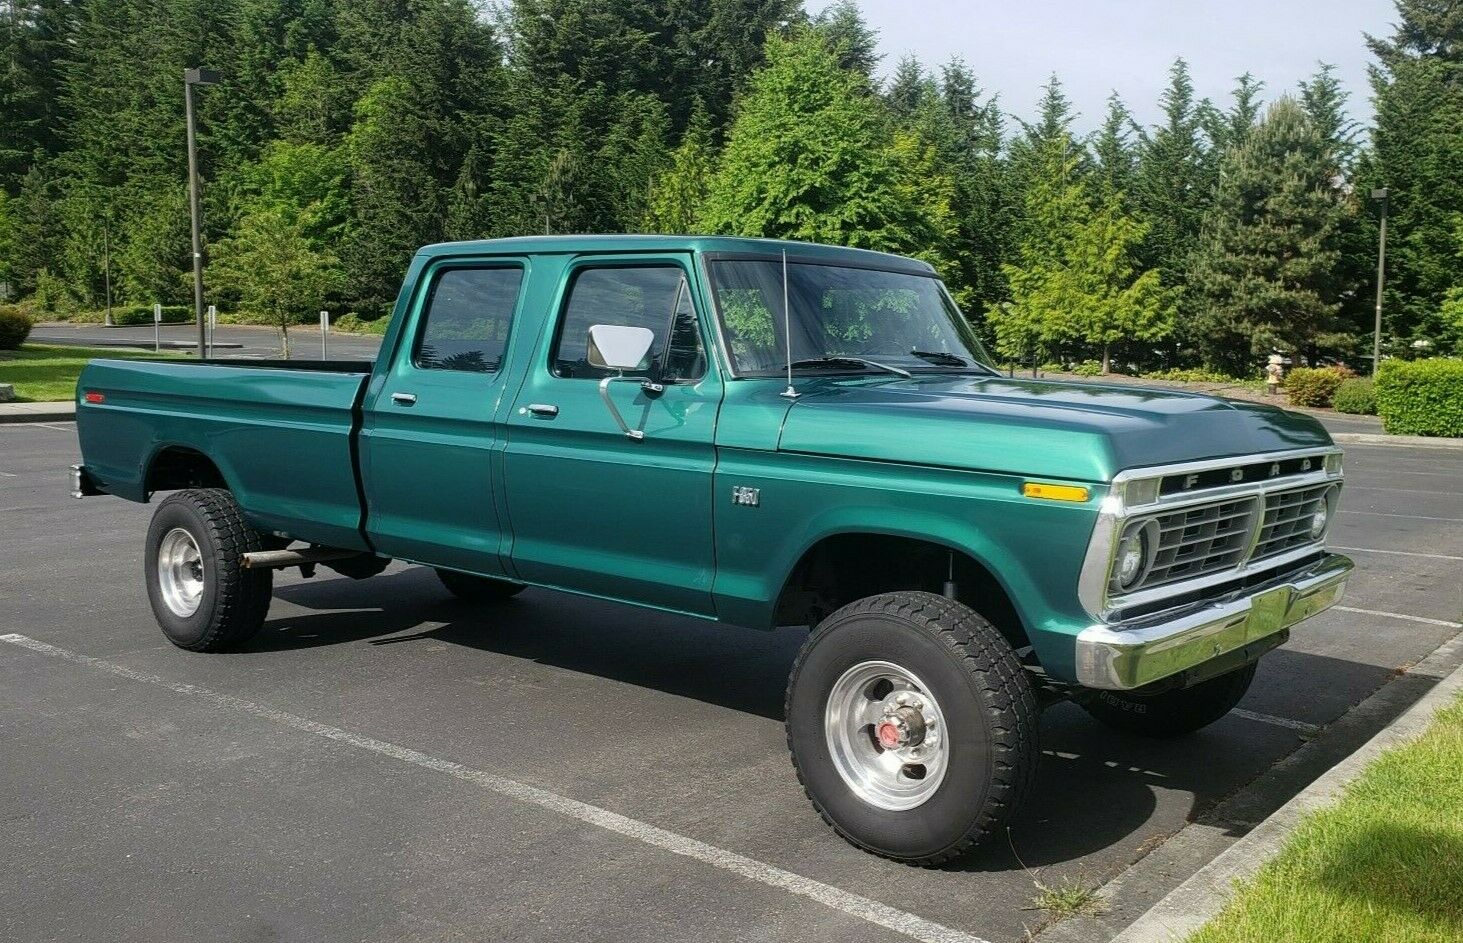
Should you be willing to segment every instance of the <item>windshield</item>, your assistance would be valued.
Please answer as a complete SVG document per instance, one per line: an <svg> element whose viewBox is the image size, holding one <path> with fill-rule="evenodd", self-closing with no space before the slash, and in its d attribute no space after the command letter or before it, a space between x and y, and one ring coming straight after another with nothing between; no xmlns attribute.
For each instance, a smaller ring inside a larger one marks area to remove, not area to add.
<svg viewBox="0 0 1463 943"><path fill-rule="evenodd" d="M995 372L979 341L936 277L818 264L789 262L786 267L792 358L795 370L826 370L842 372L869 372L892 367L898 372ZM787 368L783 310L783 263L779 260L728 260L709 263L711 279L734 368L741 376L778 375Z"/></svg>

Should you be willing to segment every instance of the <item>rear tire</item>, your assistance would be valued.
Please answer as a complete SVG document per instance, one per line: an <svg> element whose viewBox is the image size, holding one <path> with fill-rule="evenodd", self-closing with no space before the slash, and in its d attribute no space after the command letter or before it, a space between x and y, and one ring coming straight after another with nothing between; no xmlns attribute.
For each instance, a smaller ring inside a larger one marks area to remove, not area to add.
<svg viewBox="0 0 1463 943"><path fill-rule="evenodd" d="M1173 737L1192 733L1220 719L1236 706L1248 690L1255 674L1258 663L1252 662L1247 666L1190 687L1147 696L1121 691L1095 691L1082 705L1088 713L1112 728L1149 737Z"/></svg>
<svg viewBox="0 0 1463 943"><path fill-rule="evenodd" d="M794 767L814 808L846 841L875 854L914 865L933 866L958 858L1010 822L1033 779L1038 760L1037 735L1039 708L1026 672L1008 641L982 616L960 603L926 592L898 592L868 597L841 608L813 630L793 666L786 701L786 728Z"/></svg>
<svg viewBox="0 0 1463 943"><path fill-rule="evenodd" d="M456 597L469 602L490 602L504 600L515 596L526 588L525 584L508 580L471 575L444 569L435 569L436 573L443 586Z"/></svg>
<svg viewBox="0 0 1463 943"><path fill-rule="evenodd" d="M250 527L230 492L222 488L177 491L159 504L146 536L144 568L149 600L159 626L172 643L189 651L214 652L228 649L252 637L262 625L271 601L272 571L247 569L241 564L244 553L265 549L265 536Z"/></svg>

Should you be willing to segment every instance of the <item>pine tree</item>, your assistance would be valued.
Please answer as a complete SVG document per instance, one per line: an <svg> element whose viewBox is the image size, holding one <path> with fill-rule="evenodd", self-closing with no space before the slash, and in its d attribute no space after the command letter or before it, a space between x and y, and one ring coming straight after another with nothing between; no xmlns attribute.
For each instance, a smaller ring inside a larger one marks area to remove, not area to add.
<svg viewBox="0 0 1463 943"><path fill-rule="evenodd" d="M1303 355L1313 362L1332 340L1341 289L1337 276L1342 210L1335 190L1328 144L1295 99L1284 97L1275 103L1245 144L1225 157L1219 192L1202 247L1195 259L1194 284L1203 303L1203 348L1210 363L1237 373L1251 373L1259 358L1277 350Z"/></svg>
<svg viewBox="0 0 1463 943"><path fill-rule="evenodd" d="M1157 340L1167 335L1173 327L1172 299L1155 269L1139 273L1136 252L1146 227L1122 211L1116 191L1089 204L1087 188L1076 172L1075 149L1056 138L1042 144L1037 171L1027 192L1026 216L1029 228L1015 262L1004 267L1011 286L1011 301L990 306L987 316L994 326L998 350L1010 359L1036 362L1041 356L1081 343L1095 345L1107 373L1113 344L1126 339Z"/></svg>
<svg viewBox="0 0 1463 943"><path fill-rule="evenodd" d="M983 312L992 304L1007 299L1009 290L1000 264L1012 256L1016 205L1020 198L1004 156L1005 134L1003 113L996 95L983 95L969 69L958 59L952 59L941 68L939 103L949 122L951 139L948 164L956 186L953 209L957 227L952 260L943 271L965 309L977 315L979 328L993 341L989 327L983 323Z"/></svg>
<svg viewBox="0 0 1463 943"><path fill-rule="evenodd" d="M62 65L75 31L77 5L67 0L3 0L0 4L0 189L13 195L38 154L42 160L53 158L62 148L65 112L61 93L63 74Z"/></svg>
<svg viewBox="0 0 1463 943"><path fill-rule="evenodd" d="M1108 110L1104 122L1091 143L1095 165L1093 177L1095 191L1101 200L1116 198L1122 206L1127 204L1134 186L1137 160L1133 139L1136 126L1131 113L1115 90L1108 99Z"/></svg>
<svg viewBox="0 0 1463 943"><path fill-rule="evenodd" d="M1372 137L1373 152L1363 173L1363 191L1383 186L1389 190L1389 240L1385 331L1406 343L1414 339L1436 340L1444 331L1438 315L1444 295L1455 283L1458 266L1453 239L1455 219L1463 210L1463 5L1432 0L1397 0L1398 21L1392 38L1367 37L1369 47L1378 60L1371 77L1377 118Z"/></svg>
<svg viewBox="0 0 1463 943"><path fill-rule="evenodd" d="M711 177L715 168L710 121L704 110L698 110L694 115L681 142L671 156L670 165L652 180L648 208L643 226L647 232L678 234L697 233L700 227L700 216L707 197Z"/></svg>
<svg viewBox="0 0 1463 943"><path fill-rule="evenodd" d="M813 26L836 56L840 67L859 74L871 82L881 57L877 51L878 33L868 27L855 0L835 0L813 19Z"/></svg>
<svg viewBox="0 0 1463 943"><path fill-rule="evenodd" d="M843 68L819 32L809 30L789 40L769 39L766 66L752 77L710 187L703 223L711 232L800 239L891 251L916 252L939 240L938 233L900 178L905 162L890 149L886 121L864 75Z"/></svg>
<svg viewBox="0 0 1463 943"><path fill-rule="evenodd" d="M902 120L908 120L917 112L930 88L923 66L913 55L906 55L899 60L885 88L884 97L895 117Z"/></svg>

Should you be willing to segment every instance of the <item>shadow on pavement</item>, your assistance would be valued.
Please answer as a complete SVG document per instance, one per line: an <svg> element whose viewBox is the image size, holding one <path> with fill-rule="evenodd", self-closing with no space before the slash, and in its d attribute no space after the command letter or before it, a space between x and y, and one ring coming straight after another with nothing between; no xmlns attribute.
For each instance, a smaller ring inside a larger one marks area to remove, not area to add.
<svg viewBox="0 0 1463 943"><path fill-rule="evenodd" d="M464 646L656 690L781 722L786 678L807 630L789 628L767 633L590 600L566 608L555 594L531 589L503 603L469 604L452 598L428 569L414 568L357 582L333 577L277 587L276 596L314 612L270 619L244 651L284 651L364 641L381 646L433 641ZM1186 821L1192 821L1305 743L1299 732L1233 716L1188 737L1152 740L1107 729L1071 703L1051 707L1042 717L1042 759L1033 793L1006 837L995 839L954 867L969 871L1007 871L1019 867L1041 868L1116 847L1128 847L1127 861L1137 860L1168 836L1150 826L1161 789L1192 796ZM1269 654L1269 675L1278 681L1325 687L1340 713L1385 683L1393 674L1382 668L1282 649Z"/></svg>

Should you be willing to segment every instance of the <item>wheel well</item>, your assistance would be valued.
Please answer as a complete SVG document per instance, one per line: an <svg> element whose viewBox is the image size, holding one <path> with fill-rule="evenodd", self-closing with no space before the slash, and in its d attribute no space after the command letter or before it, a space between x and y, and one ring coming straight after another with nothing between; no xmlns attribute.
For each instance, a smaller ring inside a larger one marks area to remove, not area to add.
<svg viewBox="0 0 1463 943"><path fill-rule="evenodd" d="M809 549L797 563L778 597L775 620L777 625L814 625L846 603L875 594L903 590L918 590L941 594L948 579L953 579L956 599L982 614L1018 649L1030 645L1022 619L1004 588L987 567L965 553L931 541L880 534L846 534L827 537Z"/></svg>
<svg viewBox="0 0 1463 943"><path fill-rule="evenodd" d="M165 448L152 458L145 480L145 490L149 496L154 492L199 487L229 487L214 462L202 453L190 448L174 446Z"/></svg>

